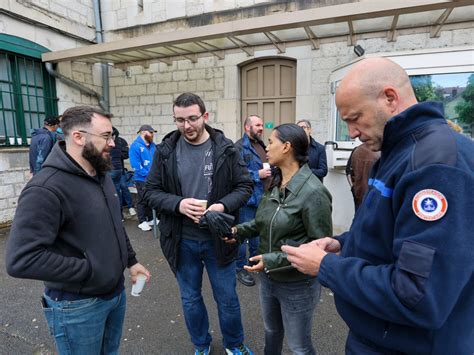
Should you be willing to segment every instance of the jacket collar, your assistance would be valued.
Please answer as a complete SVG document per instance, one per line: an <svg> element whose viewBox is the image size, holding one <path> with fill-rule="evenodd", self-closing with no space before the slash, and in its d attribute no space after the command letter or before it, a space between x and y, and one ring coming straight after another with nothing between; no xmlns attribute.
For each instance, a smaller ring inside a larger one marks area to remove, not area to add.
<svg viewBox="0 0 474 355"><path fill-rule="evenodd" d="M386 124L383 135L382 151L388 150L405 137L416 131L423 126L434 123L432 121L439 121L440 124L445 122L443 111L443 105L438 102L423 102L414 105L397 115L391 118Z"/></svg>
<svg viewBox="0 0 474 355"><path fill-rule="evenodd" d="M206 130L209 134L214 146L216 150L216 155L220 155L224 151L229 148L233 148L233 143L228 139L224 136L223 131L213 128L206 124L205 127ZM177 143L181 135L180 130L175 130L168 133L163 139L163 143L160 144L161 147L165 147L168 148L162 152L166 155L175 149Z"/></svg>
<svg viewBox="0 0 474 355"><path fill-rule="evenodd" d="M311 176L313 174L308 165L309 164L304 164L296 173L290 180L286 187L289 192L286 199L293 198L291 197L296 197L306 182ZM271 193L271 197L275 198L279 200L279 191L278 187L274 187Z"/></svg>

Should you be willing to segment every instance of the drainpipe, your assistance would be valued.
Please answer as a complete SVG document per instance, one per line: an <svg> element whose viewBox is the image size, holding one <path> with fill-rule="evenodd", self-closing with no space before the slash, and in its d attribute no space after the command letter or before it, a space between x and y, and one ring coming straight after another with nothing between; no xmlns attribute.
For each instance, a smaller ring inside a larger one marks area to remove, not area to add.
<svg viewBox="0 0 474 355"><path fill-rule="evenodd" d="M46 62L45 65L47 72L52 76L64 82L68 85L79 90L81 92L90 96L95 97L98 101L100 106L104 111L109 112L108 108L108 104L106 104L104 98L95 91L69 78L59 73L53 69L52 63Z"/></svg>
<svg viewBox="0 0 474 355"><path fill-rule="evenodd" d="M100 103L101 107L107 112L110 112L109 97L109 86L108 65L106 64L101 64L102 70L102 103ZM95 19L96 37L96 43L103 43L103 33L101 17L100 0L93 0L94 14Z"/></svg>

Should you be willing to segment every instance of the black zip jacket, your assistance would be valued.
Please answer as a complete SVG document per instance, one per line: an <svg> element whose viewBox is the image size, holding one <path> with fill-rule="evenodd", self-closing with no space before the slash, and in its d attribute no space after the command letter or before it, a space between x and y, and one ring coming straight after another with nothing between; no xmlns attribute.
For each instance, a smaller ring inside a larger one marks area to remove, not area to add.
<svg viewBox="0 0 474 355"><path fill-rule="evenodd" d="M111 292L118 284L123 274L124 269L137 263L135 255L121 221L120 207L112 180L109 176L101 176L97 179L88 175L65 151L65 142L60 142L54 146L41 171L32 178L21 193L7 245L6 262L7 272L14 277L43 280L46 288L84 295L99 296Z"/></svg>
<svg viewBox="0 0 474 355"><path fill-rule="evenodd" d="M149 205L160 214L160 243L164 254L173 272L176 273L178 264L179 243L181 239L183 215L179 211L179 204L183 198L178 177L176 157L176 144L181 135L180 131L173 131L166 136L161 144L157 146L152 166L145 185L145 197ZM245 164L241 159L238 151L233 145L232 141L226 138L222 132L206 125L206 129L209 133L212 141L214 170L213 179L213 187L208 199L208 205L221 202L225 208L225 212L234 215L238 221L238 209L244 205L252 193L253 185ZM216 254L219 265L226 265L235 259L237 252L237 245L227 244L218 238L216 245Z"/></svg>

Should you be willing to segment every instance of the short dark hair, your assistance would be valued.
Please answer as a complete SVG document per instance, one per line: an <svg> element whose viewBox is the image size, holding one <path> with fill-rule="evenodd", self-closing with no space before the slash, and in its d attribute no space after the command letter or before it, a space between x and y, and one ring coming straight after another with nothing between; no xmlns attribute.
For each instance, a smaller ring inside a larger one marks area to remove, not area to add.
<svg viewBox="0 0 474 355"><path fill-rule="evenodd" d="M194 105L198 105L200 109L201 114L204 114L206 111L205 105L203 101L198 95L191 93L182 93L174 100L173 105L173 112L175 106L180 107L188 107Z"/></svg>
<svg viewBox="0 0 474 355"><path fill-rule="evenodd" d="M103 116L109 119L112 119L112 114L104 111L100 109L88 106L77 106L68 109L63 113L61 122L60 126L65 136L68 136L74 128L78 127L85 128L90 126L92 118L94 114Z"/></svg>
<svg viewBox="0 0 474 355"><path fill-rule="evenodd" d="M49 116L44 119L44 124L48 126L52 126L57 125L60 123L60 119L58 118L61 116Z"/></svg>

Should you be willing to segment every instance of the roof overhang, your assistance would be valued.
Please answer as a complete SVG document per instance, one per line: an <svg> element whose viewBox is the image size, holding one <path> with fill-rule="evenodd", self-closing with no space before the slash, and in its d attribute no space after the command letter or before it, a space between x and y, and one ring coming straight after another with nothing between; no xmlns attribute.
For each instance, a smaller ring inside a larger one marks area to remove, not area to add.
<svg viewBox="0 0 474 355"><path fill-rule="evenodd" d="M272 45L281 53L285 52L285 43L305 40L309 42L313 49L318 49L320 39L338 36L347 36L349 45L355 45L355 36L364 33L387 31L387 41L395 41L397 30L408 28L431 26L431 37L438 36L443 25L474 20L474 6L472 0L407 0L401 1L380 0L376 1L363 1L291 12L282 13L166 32L162 32L66 50L44 53L41 59L45 62L77 61L93 63L128 64L140 64L161 61L171 65L172 60L186 58L195 62L199 53L210 53L220 59L224 58L226 50L240 49L252 57L255 46Z"/></svg>

